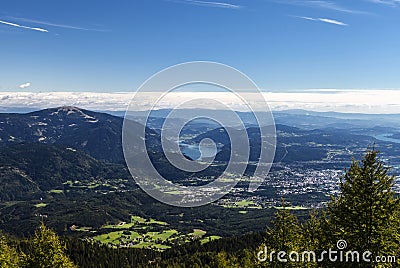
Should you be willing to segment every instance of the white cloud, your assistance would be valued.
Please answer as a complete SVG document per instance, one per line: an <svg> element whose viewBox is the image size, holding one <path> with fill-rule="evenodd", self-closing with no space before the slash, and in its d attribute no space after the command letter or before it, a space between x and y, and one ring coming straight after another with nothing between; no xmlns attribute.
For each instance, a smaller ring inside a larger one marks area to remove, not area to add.
<svg viewBox="0 0 400 268"><path fill-rule="evenodd" d="M34 23L36 24L54 27L68 29L74 30L93 31L104 31L104 30L88 28L76 26L61 24L43 21L30 19L17 17L8 17L14 20L30 23Z"/></svg>
<svg viewBox="0 0 400 268"><path fill-rule="evenodd" d="M295 92L266 92L263 94L265 99L269 104L272 110L301 109L317 111L353 112L364 113L399 113L400 109L400 90L344 90L331 89L327 90L315 90ZM10 107L33 108L37 109L70 105L92 110L117 111L121 111L125 110L135 93L107 93L85 92L44 92L40 93L28 92L0 92L0 107L5 108ZM232 107L237 110L244 110L245 105L237 100L237 96L223 92L174 92L169 94L159 102L157 108L171 108L188 100L193 99L193 95L197 98L217 100ZM149 93L148 97L145 96L138 106L138 110L146 110L151 108L151 98L153 93ZM197 106L193 108L203 108Z"/></svg>
<svg viewBox="0 0 400 268"><path fill-rule="evenodd" d="M243 6L228 3L222 2L207 1L195 0L166 0L168 1L178 3L182 3L201 6L206 6L219 8L234 9L241 9L242 7Z"/></svg>
<svg viewBox="0 0 400 268"><path fill-rule="evenodd" d="M3 24L14 27L22 28L32 30L42 32L46 32L47 34L48 30L42 28L32 27L21 25L14 23L0 20L0 23Z"/></svg>
<svg viewBox="0 0 400 268"><path fill-rule="evenodd" d="M32 83L29 82L19 85L19 88L23 89L27 88L31 86L31 84Z"/></svg>
<svg viewBox="0 0 400 268"><path fill-rule="evenodd" d="M328 23L333 24L344 26L345 26L349 25L342 22L336 20L324 18L318 18L318 20L324 22Z"/></svg>
<svg viewBox="0 0 400 268"><path fill-rule="evenodd" d="M349 25L345 23L337 20L325 18L316 18L300 16L294 16L301 19L303 19L313 21L317 21L331 24L343 26L347 26Z"/></svg>

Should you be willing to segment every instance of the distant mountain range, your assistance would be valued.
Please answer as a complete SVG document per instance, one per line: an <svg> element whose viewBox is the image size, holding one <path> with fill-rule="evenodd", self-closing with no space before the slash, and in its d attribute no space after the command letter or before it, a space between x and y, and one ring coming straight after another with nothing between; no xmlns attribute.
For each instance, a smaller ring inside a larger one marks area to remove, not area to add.
<svg viewBox="0 0 400 268"><path fill-rule="evenodd" d="M0 113L0 146L8 146L23 143L37 143L67 146L86 153L98 160L115 163L124 163L121 138L122 132L123 118L119 116L85 110L74 107L67 106L26 113ZM321 159L327 156L328 150L332 149L327 145L348 146L354 146L358 145L366 147L373 143L375 134L390 133L396 135L399 131L396 124L400 124L399 115L370 115L310 112L301 110L290 110L292 111L278 112L274 113L278 138L277 149L275 161L308 161ZM203 121L193 122L183 128L181 134L191 137L187 142L197 144L204 138L209 138L220 144L220 150L217 160L222 161L228 161L230 141L225 131L214 122ZM161 138L160 134L164 121L170 110L157 110L152 113L147 125L146 132L147 144L160 163L167 163L162 158ZM250 160L257 161L260 148L260 135L253 116L247 113L238 113L247 126L247 132L250 138L251 150ZM142 129L144 121L139 111L136 117L130 118L133 129ZM172 127L178 127L183 122L184 118L174 118ZM184 115L195 116L197 110L190 110ZM216 111L228 116L231 112L225 111Z"/></svg>
<svg viewBox="0 0 400 268"><path fill-rule="evenodd" d="M95 112L68 106L32 112L24 114L14 113L0 114L0 146L6 146L21 143L36 143L65 145L87 153L96 159L110 162L123 163L122 140L121 141L123 120L122 118L104 113ZM154 131L147 129L149 144L157 144L159 139L158 135ZM140 129L141 125L135 122L131 122L131 127Z"/></svg>
<svg viewBox="0 0 400 268"><path fill-rule="evenodd" d="M332 127L335 128L361 127L365 128L378 127L387 127L400 128L400 114L372 114L350 113L328 112L318 112L298 109L294 110L273 111L275 123L285 125L309 129ZM162 119L168 116L172 109L161 109L150 112L151 121L150 123L160 128L160 120L155 119ZM257 123L253 115L249 112L237 112L242 121L247 125L256 125ZM188 119L193 118L203 110L200 109L191 109L179 114L183 114L187 117L179 119ZM213 110L211 114L217 114L221 117L229 118L233 112L225 110ZM144 121L144 117L145 112L139 112L130 111L128 114L138 120ZM121 117L125 117L125 111L113 111L108 113ZM229 124L229 119L227 126L234 126L232 120L232 125ZM263 122L259 123L263 126Z"/></svg>

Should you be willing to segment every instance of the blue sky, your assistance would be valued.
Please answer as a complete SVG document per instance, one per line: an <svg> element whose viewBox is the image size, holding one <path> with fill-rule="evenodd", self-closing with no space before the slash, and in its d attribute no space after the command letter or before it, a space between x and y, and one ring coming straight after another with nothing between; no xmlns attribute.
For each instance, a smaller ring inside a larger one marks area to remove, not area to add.
<svg viewBox="0 0 400 268"><path fill-rule="evenodd" d="M400 0L354 0L350 1L300 0L220 0L216 1L178 0L127 0L113 1L91 0L80 1L74 0L2 0L0 4L0 91L95 91L108 92L131 91L139 87L149 76L169 66L188 61L202 60L219 62L230 65L246 73L262 88L275 92L295 90L328 88L337 89L400 89L400 31Z"/></svg>

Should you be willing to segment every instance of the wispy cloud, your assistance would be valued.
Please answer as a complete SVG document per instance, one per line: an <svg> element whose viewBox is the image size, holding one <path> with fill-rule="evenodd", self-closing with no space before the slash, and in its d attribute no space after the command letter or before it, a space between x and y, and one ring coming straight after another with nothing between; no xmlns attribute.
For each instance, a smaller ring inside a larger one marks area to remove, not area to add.
<svg viewBox="0 0 400 268"><path fill-rule="evenodd" d="M217 8L234 9L240 9L244 7L240 5L238 5L222 2L206 1L196 0L168 0L166 1L177 3L190 4L192 5L205 6Z"/></svg>
<svg viewBox="0 0 400 268"><path fill-rule="evenodd" d="M28 23L32 23L42 25L54 27L59 28L69 29L73 30L92 31L105 31L105 30L90 28L83 27L70 25L56 23L38 20L31 19L18 17L9 17L9 18L14 20Z"/></svg>
<svg viewBox="0 0 400 268"><path fill-rule="evenodd" d="M32 27L27 26L14 23L0 20L0 23L6 25L13 27L21 28L26 29L42 32L46 32L46 33L50 31L47 30L42 28Z"/></svg>
<svg viewBox="0 0 400 268"><path fill-rule="evenodd" d="M301 16L293 16L300 19L301 19L313 21L322 22L326 23L331 24L342 26L347 26L349 25L345 23L337 20L326 18L316 18Z"/></svg>
<svg viewBox="0 0 400 268"><path fill-rule="evenodd" d="M373 3L382 4L383 4L395 7L400 5L400 0L366 0Z"/></svg>
<svg viewBox="0 0 400 268"><path fill-rule="evenodd" d="M348 8L331 1L323 0L273 0L278 3L285 4L301 6L306 6L310 7L317 8L332 10L346 13L363 14L368 14L368 12L366 12L358 10ZM381 0L377 0L375 1L379 1Z"/></svg>
<svg viewBox="0 0 400 268"><path fill-rule="evenodd" d="M29 82L19 85L19 88L23 89L27 88L31 86L31 84L32 83Z"/></svg>

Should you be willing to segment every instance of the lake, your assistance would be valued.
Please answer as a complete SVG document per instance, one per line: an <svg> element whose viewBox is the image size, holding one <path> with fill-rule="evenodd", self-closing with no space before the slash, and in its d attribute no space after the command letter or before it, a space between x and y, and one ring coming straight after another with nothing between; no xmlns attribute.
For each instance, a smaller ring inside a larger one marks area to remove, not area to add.
<svg viewBox="0 0 400 268"><path fill-rule="evenodd" d="M200 144L202 145L196 145L180 143L180 147L183 154L189 157L194 160L201 160L205 158L207 158L214 157L218 152L218 150L214 147L216 146Z"/></svg>
<svg viewBox="0 0 400 268"><path fill-rule="evenodd" d="M398 139L391 138L389 137L394 134L389 133L386 133L384 134L375 135L374 138L375 138L382 141L396 143L400 143L400 140Z"/></svg>

